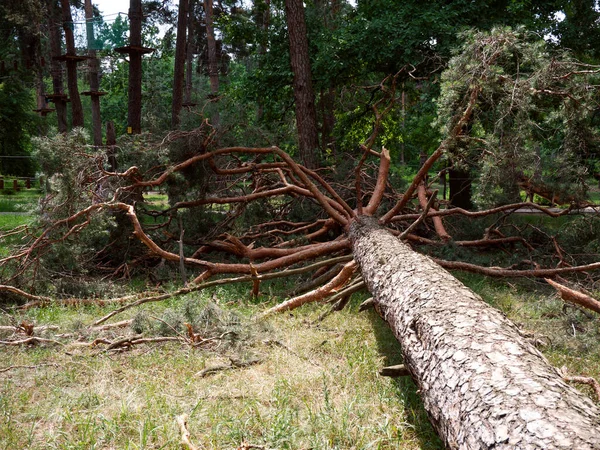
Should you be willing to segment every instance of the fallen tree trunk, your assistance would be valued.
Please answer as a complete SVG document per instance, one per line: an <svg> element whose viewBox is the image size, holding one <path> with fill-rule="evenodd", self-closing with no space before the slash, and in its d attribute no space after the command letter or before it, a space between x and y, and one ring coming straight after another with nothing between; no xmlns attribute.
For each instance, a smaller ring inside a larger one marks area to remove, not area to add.
<svg viewBox="0 0 600 450"><path fill-rule="evenodd" d="M362 217L352 223L350 231L355 258L380 313L390 326L401 345L405 363L417 385L425 407L432 423L449 449L600 449L600 410L585 396L567 384L537 349L524 338L514 324L429 258L419 254L377 225L373 219Z"/></svg>

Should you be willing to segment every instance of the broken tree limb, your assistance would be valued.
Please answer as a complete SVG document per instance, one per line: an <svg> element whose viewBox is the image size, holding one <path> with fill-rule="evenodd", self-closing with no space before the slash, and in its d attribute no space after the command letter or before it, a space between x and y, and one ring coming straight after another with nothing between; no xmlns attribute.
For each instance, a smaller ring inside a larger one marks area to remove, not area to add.
<svg viewBox="0 0 600 450"><path fill-rule="evenodd" d="M375 303L373 297L370 297L359 305L359 309L358 307L359 312L362 312L371 308L373 308Z"/></svg>
<svg viewBox="0 0 600 450"><path fill-rule="evenodd" d="M181 445L189 450L199 450L199 448L194 445L191 441L191 435L188 428L187 422L188 418L184 413L183 415L177 416L176 420L179 426L181 434Z"/></svg>
<svg viewBox="0 0 600 450"><path fill-rule="evenodd" d="M4 331L18 333L24 333L28 335L32 335L32 334L36 332L41 333L49 330L54 331L59 330L59 327L55 325L32 326L31 333L29 334L25 328L21 325L16 325L14 326L0 326L0 331Z"/></svg>
<svg viewBox="0 0 600 450"><path fill-rule="evenodd" d="M497 267L484 267L473 264L460 261L447 261L435 258L430 258L445 269L458 270L495 277L538 277L545 278L558 275L573 273L584 272L596 270L600 270L600 262L593 263L585 265L556 268L541 269L521 270Z"/></svg>
<svg viewBox="0 0 600 450"><path fill-rule="evenodd" d="M326 269L323 273L308 281L296 287L290 292L289 296L295 296L306 292L314 289L326 282L330 280L336 275L338 274L342 267L342 264L337 264L330 267L331 268L324 267L321 269Z"/></svg>
<svg viewBox="0 0 600 450"><path fill-rule="evenodd" d="M194 375L201 378L215 373L226 370L231 370L237 368L243 368L260 363L264 360L258 358L254 358L246 361L237 361L231 358L231 364L220 364L206 368L202 370Z"/></svg>
<svg viewBox="0 0 600 450"><path fill-rule="evenodd" d="M133 321L133 319L127 319L129 320L125 320L113 323L95 327L92 327L88 330L95 332L99 332L113 329L118 328L124 328L130 326Z"/></svg>
<svg viewBox="0 0 600 450"><path fill-rule="evenodd" d="M33 301L43 303L50 303L54 300L48 297L33 295L15 287L8 285L0 285L0 292L9 292L16 295L27 299Z"/></svg>
<svg viewBox="0 0 600 450"><path fill-rule="evenodd" d="M199 291L204 289L210 287L232 283L247 282L254 282L257 280L267 280L284 277L291 276L313 270L323 266L352 260L352 256L342 256L322 261L303 267L295 269L290 269L272 273L256 276L246 276L209 281L198 285L194 285L169 293L138 298L136 301L125 305L117 309L97 320L91 325L95 327L105 322L116 315L124 311L141 305L147 303L160 301L177 296Z"/></svg>
<svg viewBox="0 0 600 450"><path fill-rule="evenodd" d="M367 206L364 209L364 214L369 215L375 214L383 198L388 178L390 163L390 155L388 150L383 146L380 156L380 165L375 188Z"/></svg>
<svg viewBox="0 0 600 450"><path fill-rule="evenodd" d="M395 378L399 377L410 376L410 372L407 367L403 363L398 365L390 366L382 368L379 372L380 375L383 376Z"/></svg>
<svg viewBox="0 0 600 450"><path fill-rule="evenodd" d="M172 342L181 342L186 343L186 340L179 337L173 336L151 337L146 338L138 336L132 336L130 337L123 338L109 344L105 351L108 351L123 348L128 348L132 347L136 345L153 343ZM106 343L104 342L98 342L101 343ZM100 340L94 341L96 342Z"/></svg>
<svg viewBox="0 0 600 450"><path fill-rule="evenodd" d="M295 297L265 311L260 317L264 317L273 313L280 312L296 308L307 303L324 299L329 294L343 286L350 278L357 268L355 261L349 261L331 281L319 288L302 295Z"/></svg>
<svg viewBox="0 0 600 450"><path fill-rule="evenodd" d="M4 373L12 370L21 369L35 370L41 367L62 367L62 365L51 363L41 363L43 364L33 365L16 365L3 368L0 368L0 373Z"/></svg>
<svg viewBox="0 0 600 450"><path fill-rule="evenodd" d="M581 393L566 383L558 372L503 314L486 304L483 300L429 258L415 252L371 219L364 217L354 222L349 229L354 255L377 306L401 345L405 365L410 369L432 423L449 448L474 449L504 449L527 448L562 449L600 449L600 409Z"/></svg>
<svg viewBox="0 0 600 450"><path fill-rule="evenodd" d="M50 339L42 338L33 336L25 339L20 340L8 341L0 341L0 345L13 346L27 345L42 344L65 345L58 341Z"/></svg>
<svg viewBox="0 0 600 450"><path fill-rule="evenodd" d="M426 209L425 216L430 210L435 213L436 209L432 205L432 199L435 199L438 191L432 193L429 199L427 199L427 192L426 187L424 182L421 182L417 189L417 194L421 208L425 211ZM452 238L447 232L443 224L441 217L435 216L430 219L433 221L434 227L439 238L446 242L452 239Z"/></svg>
<svg viewBox="0 0 600 450"><path fill-rule="evenodd" d="M426 218L429 210L433 203L435 199L435 195L437 192L436 190L429 200L423 208L423 212L422 213L417 220L412 223L409 227L400 234L399 239L403 240L407 238L412 231Z"/></svg>
<svg viewBox="0 0 600 450"><path fill-rule="evenodd" d="M327 299L327 303L334 303L343 298L361 290L365 288L365 283L362 279L362 277L358 276L346 286Z"/></svg>
<svg viewBox="0 0 600 450"><path fill-rule="evenodd" d="M544 280L558 291L557 292L564 301L573 303L591 310L595 312L600 314L600 302L594 298L581 292L574 290L548 278Z"/></svg>
<svg viewBox="0 0 600 450"><path fill-rule="evenodd" d="M600 402L600 383L596 379L591 377L575 376L568 376L566 375L562 377L565 381L589 385L593 390L595 394L597 402Z"/></svg>

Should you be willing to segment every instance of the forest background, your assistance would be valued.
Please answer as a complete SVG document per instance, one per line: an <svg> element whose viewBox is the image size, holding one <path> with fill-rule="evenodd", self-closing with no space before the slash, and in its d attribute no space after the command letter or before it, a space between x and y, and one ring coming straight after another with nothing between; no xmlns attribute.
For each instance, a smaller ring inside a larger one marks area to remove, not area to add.
<svg viewBox="0 0 600 450"><path fill-rule="evenodd" d="M419 251L447 262L472 263L463 279L488 300L534 331L534 338L555 364L577 374L598 377L598 323L588 310L562 304L536 273L508 282L488 281L482 275L500 267L521 271L584 266L598 262L600 221L584 209L598 204L598 94L599 8L595 1L400 2L390 1L229 1L131 2L129 16L102 17L94 5L68 1L10 0L1 4L0 97L0 163L6 207L26 215L10 215L3 237L3 321L11 335L2 345L20 348L11 354L2 389L4 444L44 448L92 445L148 448L175 445L180 436L168 418L186 411L194 428L208 427L211 431L195 438L207 447L270 448L427 448L441 445L430 428L410 382L382 380L373 371L385 358L390 365L401 360L392 338L372 317L344 311L332 319L315 305L291 325L280 318L263 327L248 319L287 299L337 279L342 259L313 269L314 284L301 273L289 284L258 280L269 260L278 268L309 262L308 246L323 252L309 257L347 257L348 251L340 242L348 210L388 211L419 177L426 181L420 206L406 205L390 226ZM148 296L167 298L160 306L133 312L122 323L128 337L99 327L114 305ZM356 275L315 298L334 293L334 310L357 303L365 284ZM194 287L232 273L246 273L252 289L209 287L194 295ZM597 298L597 273L583 272L557 281ZM282 163L303 165L333 202L291 187L311 185ZM469 216L444 218L445 230L427 213L452 209L482 213L480 222ZM220 365L237 373L232 378L218 372L218 389L200 380ZM165 357L173 371L160 381L145 379ZM389 157L389 174L378 204L374 206L381 165ZM123 350L147 345L119 376ZM30 179L42 180L34 196L16 192ZM73 391L64 399L48 389L48 379ZM516 214L514 204L529 200L525 212L546 211L546 215ZM78 340L84 344L75 352L54 350ZM116 355L117 363L97 357L97 346L107 346L99 355ZM75 358L83 369L59 372ZM285 367L302 363L302 377ZM206 156L218 149L227 160ZM156 393L163 384L172 386L165 395ZM247 272L230 272L238 262ZM323 327L325 317L337 324Z"/></svg>

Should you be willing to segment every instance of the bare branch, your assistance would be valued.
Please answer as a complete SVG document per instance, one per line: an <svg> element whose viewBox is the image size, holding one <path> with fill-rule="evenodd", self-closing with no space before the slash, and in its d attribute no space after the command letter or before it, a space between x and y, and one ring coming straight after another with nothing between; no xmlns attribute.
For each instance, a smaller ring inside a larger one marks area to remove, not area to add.
<svg viewBox="0 0 600 450"><path fill-rule="evenodd" d="M351 261L342 268L339 274L326 284L314 290L302 295L295 297L267 310L261 314L261 318L276 312L280 312L296 308L306 303L320 300L324 298L333 291L338 289L348 281L357 268L355 261Z"/></svg>
<svg viewBox="0 0 600 450"><path fill-rule="evenodd" d="M571 289L559 283L548 278L546 278L545 281L557 290L558 293L562 299L568 302L574 303L596 312L600 314L600 302L594 298L581 292Z"/></svg>

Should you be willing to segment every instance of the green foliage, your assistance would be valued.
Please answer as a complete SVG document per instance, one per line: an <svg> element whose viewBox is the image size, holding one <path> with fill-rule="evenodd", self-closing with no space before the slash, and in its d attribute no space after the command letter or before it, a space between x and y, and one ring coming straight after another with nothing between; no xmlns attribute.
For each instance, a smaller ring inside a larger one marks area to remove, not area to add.
<svg viewBox="0 0 600 450"><path fill-rule="evenodd" d="M564 3L562 20L555 20L550 27L552 35L560 44L564 48L570 49L578 59L592 63L597 63L600 56L600 28L597 26L600 18L600 13L597 6L597 2L593 0L572 0Z"/></svg>
<svg viewBox="0 0 600 450"><path fill-rule="evenodd" d="M559 231L559 241L568 253L578 255L578 259L590 263L598 261L600 254L600 219L596 216L588 216L584 215L573 220L564 225Z"/></svg>
<svg viewBox="0 0 600 450"><path fill-rule="evenodd" d="M591 68L585 68L564 53L550 54L545 42L521 29L515 30L500 28L487 33L472 31L462 34L465 42L460 51L450 62L449 67L443 74L437 121L444 135L448 135L458 115L464 111L467 99L475 92L477 96L477 103L464 135L452 143L448 157L454 164L475 167L479 178L475 201L481 205L495 205L519 200L518 181L531 178L532 183L545 186L558 196L576 201L584 200L586 192L585 177L586 170L581 161L598 151L597 131L590 127L596 106L594 97L595 71Z"/></svg>
<svg viewBox="0 0 600 450"><path fill-rule="evenodd" d="M126 46L128 41L129 24L127 19L123 16L120 13L111 24L104 23L101 25L99 30L96 34L97 43L98 47L105 49L112 49Z"/></svg>
<svg viewBox="0 0 600 450"><path fill-rule="evenodd" d="M97 162L105 159L104 153L95 149L87 144L89 137L83 129L76 129L67 134L54 134L33 140L35 155L47 180L45 187L45 198L40 202L39 221L41 225L48 227L46 236L50 239L63 235L63 231L54 226L56 221L67 218L97 202L112 197L116 186L103 185L96 182ZM85 273L91 260L98 251L108 245L111 231L115 227L114 218L106 212L80 216L67 224L73 228L72 236L55 244L52 252L42 252L44 270L51 278L65 271L69 273ZM78 226L86 221L90 221L82 230L78 230Z"/></svg>
<svg viewBox="0 0 600 450"><path fill-rule="evenodd" d="M47 198L45 207L46 211L52 211L53 216L50 220L68 217L88 205L92 203L95 186L92 175L96 170L94 156L99 156L97 151L88 146L89 136L85 130L78 128L67 134L60 134L55 131L47 136L33 139L34 154L47 181L45 186Z"/></svg>
<svg viewBox="0 0 600 450"><path fill-rule="evenodd" d="M33 112L34 104L31 92L26 88L18 77L6 77L0 84L0 173L4 175L27 176L34 176L36 167L35 162L30 159L30 138L36 131L38 119Z"/></svg>
<svg viewBox="0 0 600 450"><path fill-rule="evenodd" d="M148 56L142 59L142 93L143 97L142 110L142 130L157 133L162 133L170 129L173 74L173 48L159 38L160 29L154 25L149 25L143 28L143 37L144 45L159 49ZM117 53L110 53L101 80L100 90L108 93L100 101L102 121L114 121L117 136L125 134L127 125L129 69L128 62ZM110 26L106 26L101 37L106 42L105 46L111 49L115 47L124 46L123 40L128 30L128 24L121 19L117 19Z"/></svg>

